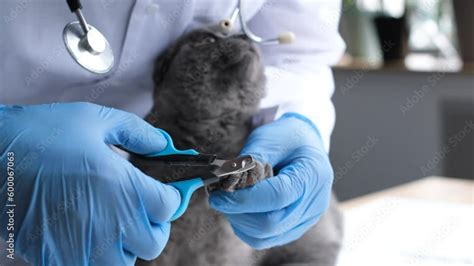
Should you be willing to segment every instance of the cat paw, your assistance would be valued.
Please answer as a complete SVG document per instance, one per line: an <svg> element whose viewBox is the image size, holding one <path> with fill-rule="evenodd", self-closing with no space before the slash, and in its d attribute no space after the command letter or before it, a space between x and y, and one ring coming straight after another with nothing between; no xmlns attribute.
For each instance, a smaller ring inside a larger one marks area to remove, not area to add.
<svg viewBox="0 0 474 266"><path fill-rule="evenodd" d="M263 163L256 161L256 166L248 171L242 173L230 175L223 178L221 180L219 183L213 184L208 187L208 191L221 190L229 192L232 192L236 190L246 188L255 185L259 181L266 178L273 176L273 170L271 165Z"/></svg>

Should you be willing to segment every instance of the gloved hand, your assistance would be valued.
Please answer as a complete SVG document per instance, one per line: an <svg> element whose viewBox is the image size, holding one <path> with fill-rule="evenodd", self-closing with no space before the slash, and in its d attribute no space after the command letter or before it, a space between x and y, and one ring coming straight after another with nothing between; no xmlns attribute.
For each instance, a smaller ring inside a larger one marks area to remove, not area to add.
<svg viewBox="0 0 474 266"><path fill-rule="evenodd" d="M328 206L333 178L333 172L327 155L323 147L321 138L314 124L302 115L293 113L287 113L279 119L269 124L260 127L253 131L241 153L254 156L258 161L271 164L278 174L272 177L262 180L254 186L249 188L232 192L217 191L212 193L210 197L210 206L218 211L223 213L230 222L235 234L242 240L255 249L262 249L285 244L297 239L316 223Z"/></svg>
<svg viewBox="0 0 474 266"><path fill-rule="evenodd" d="M67 103L29 106L0 106L0 172L1 218L0 233L3 240L11 241L9 233L14 233L15 250L17 254L36 265L132 265L137 258L152 259L159 255L167 242L170 231L169 219L176 211L180 202L179 192L172 187L161 183L144 174L111 149L109 145L119 145L136 153L147 154L161 151L167 144L166 139L151 126L135 115L114 109L86 103ZM7 230L9 209L14 211L13 230ZM11 188L14 184L10 202L6 196ZM16 207L7 207L12 202ZM7 162L11 167L7 173Z"/></svg>

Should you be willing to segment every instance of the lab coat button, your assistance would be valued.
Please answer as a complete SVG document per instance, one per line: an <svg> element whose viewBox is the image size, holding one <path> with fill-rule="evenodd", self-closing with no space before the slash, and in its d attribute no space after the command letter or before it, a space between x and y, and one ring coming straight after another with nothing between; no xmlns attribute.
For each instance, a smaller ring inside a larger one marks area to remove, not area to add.
<svg viewBox="0 0 474 266"><path fill-rule="evenodd" d="M151 15L155 15L159 10L160 6L156 3L154 3L150 4L146 9L146 12Z"/></svg>

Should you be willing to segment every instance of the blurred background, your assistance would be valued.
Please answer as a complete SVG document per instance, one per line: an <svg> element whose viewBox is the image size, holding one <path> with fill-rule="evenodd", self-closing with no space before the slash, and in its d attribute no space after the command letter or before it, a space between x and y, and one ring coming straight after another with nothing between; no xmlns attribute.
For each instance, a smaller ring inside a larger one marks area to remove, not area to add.
<svg viewBox="0 0 474 266"><path fill-rule="evenodd" d="M474 264L474 181L474 0L345 0L339 29L347 45L346 54L334 69L336 87L334 97L337 118L330 153L335 173L335 190L340 199L344 215L344 239L338 266L364 265L369 266L385 265L390 266L470 266Z"/></svg>
<svg viewBox="0 0 474 266"><path fill-rule="evenodd" d="M336 107L337 120L332 139L331 156L335 173L335 189L339 197L344 200L432 175L474 180L474 0L345 0L339 29L347 45L346 55L334 69L336 89L333 99Z"/></svg>

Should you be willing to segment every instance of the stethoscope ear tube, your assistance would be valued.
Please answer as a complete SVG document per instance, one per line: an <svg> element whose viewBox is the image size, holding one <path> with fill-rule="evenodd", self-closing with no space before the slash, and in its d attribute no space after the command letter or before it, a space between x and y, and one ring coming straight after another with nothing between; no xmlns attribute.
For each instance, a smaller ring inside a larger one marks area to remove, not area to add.
<svg viewBox="0 0 474 266"><path fill-rule="evenodd" d="M81 0L67 0L67 3L71 12L74 12L79 9L82 9L82 5L80 1Z"/></svg>
<svg viewBox="0 0 474 266"><path fill-rule="evenodd" d="M243 16L242 11L242 0L238 0L237 5L229 19L222 20L219 25L222 31L229 35L236 20L240 21L241 29L244 34L251 40L256 43L264 45L287 44L294 42L295 37L294 33L290 32L284 32L275 38L263 38L253 33L249 28Z"/></svg>

